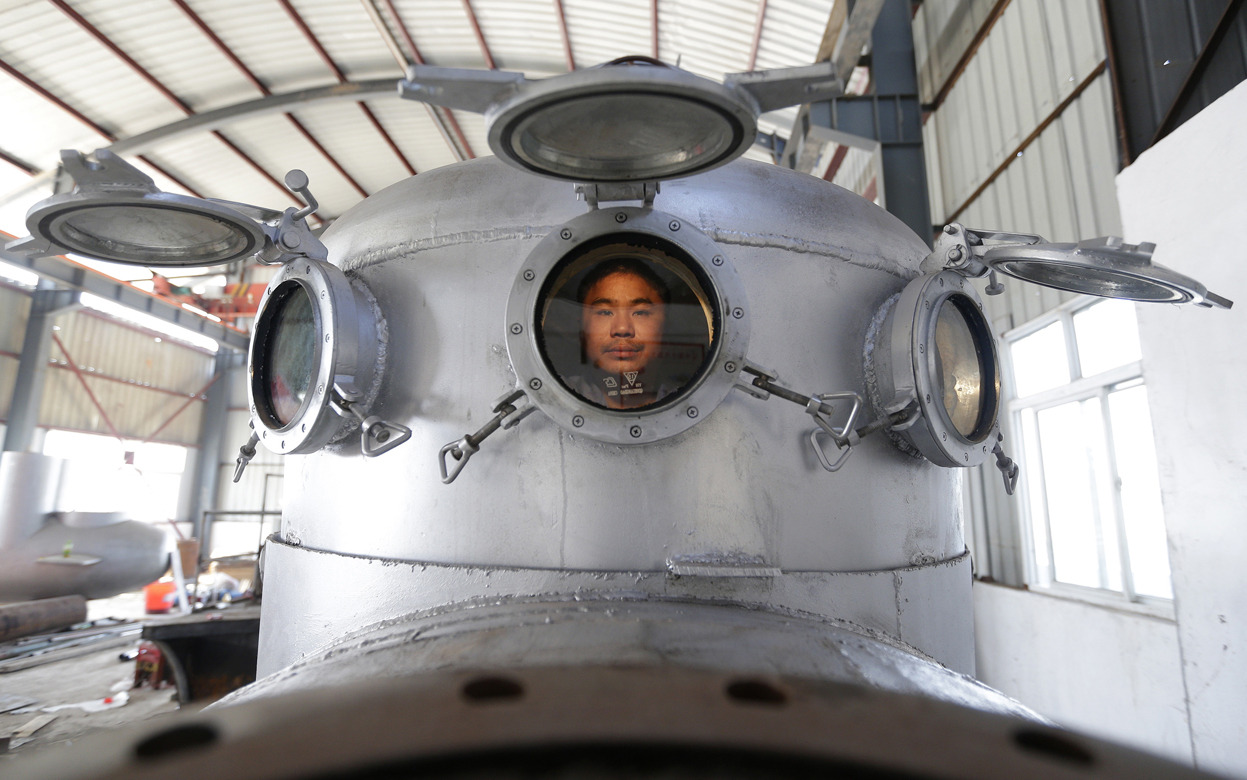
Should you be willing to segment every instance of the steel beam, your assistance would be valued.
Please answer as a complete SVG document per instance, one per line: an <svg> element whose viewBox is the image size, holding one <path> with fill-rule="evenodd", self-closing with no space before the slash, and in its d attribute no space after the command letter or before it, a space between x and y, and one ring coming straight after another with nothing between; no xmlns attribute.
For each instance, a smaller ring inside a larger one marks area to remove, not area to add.
<svg viewBox="0 0 1247 780"><path fill-rule="evenodd" d="M186 310L176 303L161 298L58 256L54 257L33 258L0 250L0 260L25 268L58 285L79 291L88 292L211 338L223 347L246 353L251 337L245 332Z"/></svg>
<svg viewBox="0 0 1247 780"><path fill-rule="evenodd" d="M885 208L899 218L924 240L930 243L932 230L922 143L922 118L919 98L909 3L905 0L884 0L871 34L873 94L863 96L852 96L811 104L807 117L809 128L804 138L815 143L829 141L862 148L880 150L883 174L879 186ZM856 6L850 15L849 32L843 37L860 52L853 29L861 30L852 22L857 13ZM840 48L837 61L849 62L847 50Z"/></svg>
<svg viewBox="0 0 1247 780"><path fill-rule="evenodd" d="M219 482L220 464L224 459L222 449L224 445L223 433L226 427L230 386L229 373L243 366L240 354L222 350L216 356L214 380L207 390L207 401L202 413L199 448L192 478L190 517L193 537L203 540L202 522L206 512L215 508ZM201 558L205 557L207 550L206 545L201 545Z"/></svg>
<svg viewBox="0 0 1247 780"><path fill-rule="evenodd" d="M75 291L56 288L52 282L43 279L32 294L30 312L27 319L23 345L5 432L4 451L30 452L36 426L48 364L48 357L53 335L53 319L59 313L79 306L79 294Z"/></svg>

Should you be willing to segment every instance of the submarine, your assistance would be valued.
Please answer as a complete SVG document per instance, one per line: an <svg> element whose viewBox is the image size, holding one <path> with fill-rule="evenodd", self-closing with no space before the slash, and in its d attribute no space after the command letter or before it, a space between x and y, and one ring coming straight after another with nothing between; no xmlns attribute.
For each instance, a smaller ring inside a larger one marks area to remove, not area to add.
<svg viewBox="0 0 1247 780"><path fill-rule="evenodd" d="M368 197L318 235L306 223L317 207L311 182L296 170L285 181L307 204L281 212L166 193L111 152L62 154L76 189L36 204L13 251L78 254L146 265L203 265L252 258L277 267L256 316L247 366L252 435L238 454L238 474L260 446L286 457L286 498L279 531L265 543L258 679L212 707L15 764L16 776L77 778L575 777L1075 777L1202 776L1190 768L1059 728L974 679L971 561L962 532L961 493L965 469L993 463L1009 491L1019 477L1000 432L1001 384L996 340L975 281L1039 284L1128 300L1230 307L1195 280L1151 262L1152 246L1108 237L1061 245L1034 236L948 224L930 244L880 207L826 181L738 157L753 143L760 112L842 93L832 64L706 79L647 58L629 58L551 78L413 65L398 89L404 98L485 114L492 156L425 172Z"/></svg>

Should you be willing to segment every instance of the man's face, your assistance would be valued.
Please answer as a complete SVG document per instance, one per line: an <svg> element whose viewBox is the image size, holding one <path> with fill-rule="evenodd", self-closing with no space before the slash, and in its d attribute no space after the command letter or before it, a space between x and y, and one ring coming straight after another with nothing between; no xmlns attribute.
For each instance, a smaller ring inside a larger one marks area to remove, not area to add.
<svg viewBox="0 0 1247 780"><path fill-rule="evenodd" d="M642 370L657 354L662 337L665 317L665 307L657 291L641 277L621 271L609 275L596 282L588 291L583 302L582 329L588 358L597 368L616 373Z"/></svg>

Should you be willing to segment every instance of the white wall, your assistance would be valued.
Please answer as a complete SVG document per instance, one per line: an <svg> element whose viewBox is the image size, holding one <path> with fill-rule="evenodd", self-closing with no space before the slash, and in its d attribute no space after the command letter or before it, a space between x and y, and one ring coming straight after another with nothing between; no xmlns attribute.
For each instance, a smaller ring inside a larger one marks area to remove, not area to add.
<svg viewBox="0 0 1247 780"><path fill-rule="evenodd" d="M1172 622L1025 590L976 582L974 589L977 678L1015 698L1063 726L1162 755L1189 765L1192 760L1176 625Z"/></svg>
<svg viewBox="0 0 1247 780"><path fill-rule="evenodd" d="M1196 765L1210 771L1247 776L1247 409L1247 348L1247 136L1247 81L1231 91L1144 154L1118 176L1118 189L1126 240L1158 243L1154 261L1195 277L1213 291L1238 302L1231 311L1165 306L1138 306L1144 369L1151 401L1175 593L1175 603Z"/></svg>

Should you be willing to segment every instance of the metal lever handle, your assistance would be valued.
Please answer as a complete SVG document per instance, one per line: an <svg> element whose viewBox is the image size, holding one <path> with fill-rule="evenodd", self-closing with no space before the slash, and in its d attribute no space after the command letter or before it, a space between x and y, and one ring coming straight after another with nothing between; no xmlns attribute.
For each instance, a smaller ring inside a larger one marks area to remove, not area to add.
<svg viewBox="0 0 1247 780"><path fill-rule="evenodd" d="M256 445L259 441L259 435L253 431L249 439L240 449L239 455L236 461L236 468L232 479L233 483L238 483L245 469L256 453Z"/></svg>
<svg viewBox="0 0 1247 780"><path fill-rule="evenodd" d="M1020 470L1017 464L1005 454L999 442L1003 440L1003 436L998 436L998 442L993 450L996 460L996 465L1002 476L1006 493L1012 497L1020 474Z"/></svg>
<svg viewBox="0 0 1247 780"><path fill-rule="evenodd" d="M522 390L516 389L497 399L491 409L497 414L475 433L466 435L461 439L443 446L439 452L439 466L443 484L451 484L463 469L472 455L479 451L480 445L485 439L500 428L511 429L536 408L530 404L521 408L516 405L527 394ZM457 462L448 469L447 461L448 455Z"/></svg>
<svg viewBox="0 0 1247 780"><path fill-rule="evenodd" d="M310 181L306 173L299 169L292 169L284 176L284 183L289 189L299 195L307 203L306 207L294 212L291 216L293 221L299 221L315 213L319 207L319 203L309 190Z"/></svg>
<svg viewBox="0 0 1247 780"><path fill-rule="evenodd" d="M843 466L852 452L852 447L859 439L854 424L862 404L861 396L853 392L841 392L810 397L805 409L814 419L819 427L811 431L810 442L821 465L829 472L836 472ZM824 415L827 401L848 400L852 402L847 419L840 428L834 427ZM819 440L820 435L826 435L832 439L840 453L834 462L829 459Z"/></svg>

